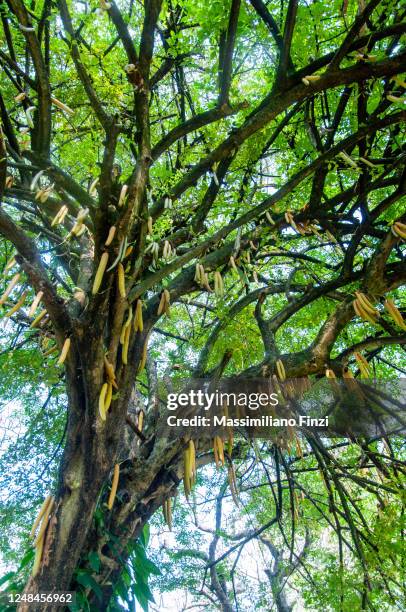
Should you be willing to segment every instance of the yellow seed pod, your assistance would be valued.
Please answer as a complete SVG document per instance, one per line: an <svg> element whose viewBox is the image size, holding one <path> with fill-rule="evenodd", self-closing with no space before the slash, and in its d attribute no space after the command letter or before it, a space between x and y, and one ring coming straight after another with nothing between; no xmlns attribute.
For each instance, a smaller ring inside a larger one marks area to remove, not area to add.
<svg viewBox="0 0 406 612"><path fill-rule="evenodd" d="M36 295L33 301L29 310L28 315L30 317L32 317L36 311L43 296L43 291L39 291Z"/></svg>
<svg viewBox="0 0 406 612"><path fill-rule="evenodd" d="M367 295L359 291L355 292L359 305L373 316L378 316L379 314L367 296Z"/></svg>
<svg viewBox="0 0 406 612"><path fill-rule="evenodd" d="M106 415L110 407L112 400L113 385L110 381L108 384L105 400L104 407L104 414Z"/></svg>
<svg viewBox="0 0 406 612"><path fill-rule="evenodd" d="M125 299L126 295L125 280L125 274L123 264L120 262L117 269L118 275L118 287L121 298Z"/></svg>
<svg viewBox="0 0 406 612"><path fill-rule="evenodd" d="M14 288L20 279L21 275L20 273L17 273L12 279L6 289L4 293L0 299L0 305L3 305Z"/></svg>
<svg viewBox="0 0 406 612"><path fill-rule="evenodd" d="M37 575L39 571L41 566L43 549L44 543L44 537L42 537L40 541L38 543L35 550L35 554L33 566L31 574L34 579L36 575Z"/></svg>
<svg viewBox="0 0 406 612"><path fill-rule="evenodd" d="M108 236L105 242L105 246L109 246L112 242L114 238L116 231L116 226L112 226L109 231Z"/></svg>
<svg viewBox="0 0 406 612"><path fill-rule="evenodd" d="M48 506L52 499L52 495L48 495L45 499L34 522L30 533L30 537L33 538L35 534L35 532L38 526L46 511Z"/></svg>
<svg viewBox="0 0 406 612"><path fill-rule="evenodd" d="M129 245L131 246L128 246L126 250L124 255L124 259L126 258L132 253L134 248L133 245Z"/></svg>
<svg viewBox="0 0 406 612"><path fill-rule="evenodd" d="M163 292L161 295L161 296L158 308L157 315L159 316L164 312L165 304L165 296Z"/></svg>
<svg viewBox="0 0 406 612"><path fill-rule="evenodd" d="M283 362L279 359L276 362L276 367L278 376L281 381L285 381L286 379L286 374Z"/></svg>
<svg viewBox="0 0 406 612"><path fill-rule="evenodd" d="M189 445L185 450L183 455L184 459L184 488L186 497L188 497L190 493L191 489L190 472L190 464L191 466L190 459L191 461Z"/></svg>
<svg viewBox="0 0 406 612"><path fill-rule="evenodd" d="M12 256L8 262L7 262L5 267L4 269L4 273L6 273L10 270L16 265L16 261L15 256Z"/></svg>
<svg viewBox="0 0 406 612"><path fill-rule="evenodd" d="M30 325L29 328L32 329L37 328L39 324L44 317L47 313L47 309L43 309L40 313L34 320Z"/></svg>
<svg viewBox="0 0 406 612"><path fill-rule="evenodd" d="M135 315L134 322L134 331L137 332L137 331L142 332L144 327L143 322L142 307L142 303L141 299L138 299L136 305Z"/></svg>
<svg viewBox="0 0 406 612"><path fill-rule="evenodd" d="M60 109L67 113L67 114L72 115L74 114L74 110L69 107L56 98L55 97L51 97L51 102Z"/></svg>
<svg viewBox="0 0 406 612"><path fill-rule="evenodd" d="M127 366L128 360L128 356L129 344L131 332L131 327L129 324L125 329L125 333L122 351L122 363Z"/></svg>
<svg viewBox="0 0 406 612"><path fill-rule="evenodd" d="M128 189L128 185L123 185L121 190L118 203L118 207L120 207L124 204L127 194Z"/></svg>
<svg viewBox="0 0 406 612"><path fill-rule="evenodd" d="M10 317L21 309L22 305L23 306L27 296L28 291L24 291L23 293L17 302L5 315L5 317L9 318Z"/></svg>
<svg viewBox="0 0 406 612"><path fill-rule="evenodd" d="M97 271L95 276L93 285L92 290L93 295L97 294L102 282L104 274L108 261L109 256L108 252L103 252L102 256L101 256Z"/></svg>
<svg viewBox="0 0 406 612"><path fill-rule="evenodd" d="M99 406L99 413L102 420L104 421L106 420L105 405L105 401L108 388L108 384L104 383L102 386L99 397L98 408Z"/></svg>
<svg viewBox="0 0 406 612"><path fill-rule="evenodd" d="M105 371L108 378L111 382L115 381L115 371L113 366L109 361L106 355L104 357L104 361Z"/></svg>
<svg viewBox="0 0 406 612"><path fill-rule="evenodd" d="M39 528L38 535L34 541L34 545L36 548L44 537L48 524L50 515L53 509L55 501L52 496L44 511L40 529Z"/></svg>
<svg viewBox="0 0 406 612"><path fill-rule="evenodd" d="M58 350L58 346L56 345L54 345L54 346L43 353L43 357L47 357L49 356Z"/></svg>
<svg viewBox="0 0 406 612"><path fill-rule="evenodd" d="M141 433L142 432L144 420L144 412L142 411L140 411L138 415L138 429Z"/></svg>
<svg viewBox="0 0 406 612"><path fill-rule="evenodd" d="M62 365L65 361L67 356L70 349L71 341L69 337L65 339L61 353L57 362L57 365Z"/></svg>
<svg viewBox="0 0 406 612"><path fill-rule="evenodd" d="M370 364L368 362L359 352L354 352L354 356L355 358L361 374L361 378L370 378L371 376Z"/></svg>
<svg viewBox="0 0 406 612"><path fill-rule="evenodd" d="M336 377L336 376L333 370L329 368L327 368L325 372L326 377L331 379L335 379Z"/></svg>
<svg viewBox="0 0 406 612"><path fill-rule="evenodd" d="M117 491L119 479L119 475L120 471L119 464L114 465L114 471L113 476L112 485L107 505L108 509L111 510L113 506Z"/></svg>
<svg viewBox="0 0 406 612"><path fill-rule="evenodd" d="M356 314L361 318L371 323L372 324L376 324L376 319L373 317L377 317L380 315L379 314L376 310L374 315L368 310L364 306L359 299L357 299L353 301L353 307Z"/></svg>
<svg viewBox="0 0 406 612"><path fill-rule="evenodd" d="M142 372L145 366L147 359L148 351L147 353L148 345L148 336L147 336L144 343L141 360L138 368L137 373L138 374Z"/></svg>
<svg viewBox="0 0 406 612"><path fill-rule="evenodd" d="M401 313L398 309L393 301L389 298L387 298L384 303L384 306L394 322L400 327L404 330L406 330L406 326L405 322Z"/></svg>

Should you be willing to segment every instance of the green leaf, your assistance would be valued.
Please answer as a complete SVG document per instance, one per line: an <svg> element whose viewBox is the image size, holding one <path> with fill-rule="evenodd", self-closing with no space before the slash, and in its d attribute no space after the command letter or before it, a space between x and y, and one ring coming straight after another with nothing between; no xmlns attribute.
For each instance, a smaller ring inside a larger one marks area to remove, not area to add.
<svg viewBox="0 0 406 612"><path fill-rule="evenodd" d="M83 570L79 570L76 574L76 581L80 584L94 591L99 600L102 601L103 597L102 591L99 585L92 576L92 575L87 572Z"/></svg>
<svg viewBox="0 0 406 612"><path fill-rule="evenodd" d="M97 552L93 551L91 551L88 556L90 567L97 573L100 571L100 567L101 563L100 558Z"/></svg>

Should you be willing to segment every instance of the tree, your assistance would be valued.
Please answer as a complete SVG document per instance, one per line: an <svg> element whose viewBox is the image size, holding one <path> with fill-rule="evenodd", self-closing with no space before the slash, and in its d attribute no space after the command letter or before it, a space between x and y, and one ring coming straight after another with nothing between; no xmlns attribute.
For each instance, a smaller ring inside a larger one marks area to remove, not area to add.
<svg viewBox="0 0 406 612"><path fill-rule="evenodd" d="M53 495L55 502L38 570L26 585L26 593L76 588L79 572L86 570L99 587L98 609L107 609L136 539L151 516L176 490L183 472L184 441L158 436L163 415L155 401L154 350L195 378L218 377L227 371L244 376L270 376L283 368L286 377L324 376L326 368L341 376L353 364L389 375L405 340L401 313L387 297L397 302L405 276L401 242L405 235L405 215L399 205L405 192L404 149L401 140L405 52L400 39L406 28L400 2L308 4L234 0L224 3L146 1L142 4L42 2L29 7L21 0L2 3L1 88L0 232L3 237L5 315L12 321L5 333L14 349L27 350L62 373L55 386L65 385L67 422ZM342 488L329 450L314 444L309 450L319 463L327 490L337 489L364 574L366 602L370 588L364 545L345 507L348 493ZM112 511L105 507L114 470L119 492ZM366 441L362 451L385 472L385 463ZM149 384L149 401L142 427L140 389ZM226 329L240 319L249 330L246 339ZM201 331L185 338L188 315ZM101 566L95 571L88 559L96 551ZM272 451L276 463L284 460L277 446ZM16 252L6 266L11 244Z"/></svg>

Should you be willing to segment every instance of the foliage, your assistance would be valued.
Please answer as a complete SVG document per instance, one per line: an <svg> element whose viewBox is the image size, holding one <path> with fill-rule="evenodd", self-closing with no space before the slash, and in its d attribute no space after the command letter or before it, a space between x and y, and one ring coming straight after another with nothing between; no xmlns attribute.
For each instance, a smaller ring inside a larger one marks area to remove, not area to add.
<svg viewBox="0 0 406 612"><path fill-rule="evenodd" d="M221 471L211 467L212 443L196 441L199 478L187 502L181 497L185 440L166 440L159 434L166 414L158 398L160 383L167 380L276 377L282 364L288 378L302 378L312 385L332 371L336 377L364 377L358 353L364 358L371 377L396 381L405 374L404 331L405 148L403 144L405 87L404 10L399 0L334 0L330 1L194 0L99 1L1 0L0 53L0 273L0 448L2 587L34 593L54 588L78 591L77 609L111 609L160 606L157 595L225 611L278 608L342 610L401 609L404 594L402 545L404 513L404 440L397 435L340 439L309 436L255 442L237 436ZM28 576L35 564L27 531L48 491L55 497L37 576ZM174 509L173 535L163 525L159 509L170 500ZM240 505L234 509L226 475L234 465ZM98 403L105 384L113 393L105 420ZM109 504L113 468L119 464L118 492ZM372 317L356 308L360 291L370 303ZM108 262L98 290L94 289L98 266L108 254ZM143 326L133 327L137 304L142 306ZM59 357L67 340L71 345L63 365ZM105 365L105 355L113 366L115 387ZM258 565L252 574L247 561L253 554ZM121 293L118 269L123 270L125 297ZM37 294L41 299L32 313L29 308ZM113 226L116 230L109 245L105 242Z"/></svg>

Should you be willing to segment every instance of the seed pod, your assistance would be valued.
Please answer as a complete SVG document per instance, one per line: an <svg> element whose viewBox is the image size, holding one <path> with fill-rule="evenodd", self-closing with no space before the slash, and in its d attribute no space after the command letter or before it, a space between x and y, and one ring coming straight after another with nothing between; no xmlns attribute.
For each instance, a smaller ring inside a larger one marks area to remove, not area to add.
<svg viewBox="0 0 406 612"><path fill-rule="evenodd" d="M65 112L70 115L72 115L74 114L74 110L73 110L69 107L60 101L56 98L55 97L51 97L51 102L56 106Z"/></svg>
<svg viewBox="0 0 406 612"><path fill-rule="evenodd" d="M307 86L308 86L313 82L314 82L318 81L321 77L318 75L306 75L303 79L302 77L302 82Z"/></svg>
<svg viewBox="0 0 406 612"><path fill-rule="evenodd" d="M335 379L336 377L336 376L333 370L328 368L327 368L325 372L326 377L331 379Z"/></svg>
<svg viewBox="0 0 406 612"><path fill-rule="evenodd" d="M195 479L196 471L195 452L195 448L194 444L192 440L190 440L186 449L184 452L184 484L185 494L187 498L190 493L192 485Z"/></svg>
<svg viewBox="0 0 406 612"><path fill-rule="evenodd" d="M365 158L363 157L359 157L358 160L362 162L366 165L372 168L374 168L377 166Z"/></svg>
<svg viewBox="0 0 406 612"><path fill-rule="evenodd" d="M114 238L116 231L116 226L111 226L109 231L108 236L105 242L105 246L109 246L112 242Z"/></svg>
<svg viewBox="0 0 406 612"><path fill-rule="evenodd" d="M95 178L97 179L94 179L89 188L89 195L93 197L96 197L97 195L97 190L96 188L99 182L99 178Z"/></svg>
<svg viewBox="0 0 406 612"><path fill-rule="evenodd" d="M395 323L404 330L406 330L406 325L401 313L390 298L387 298L384 303L384 306Z"/></svg>
<svg viewBox="0 0 406 612"><path fill-rule="evenodd" d="M117 491L119 479L119 475L120 471L119 464L114 465L114 471L113 476L112 485L107 505L108 509L111 510L113 506Z"/></svg>
<svg viewBox="0 0 406 612"><path fill-rule="evenodd" d="M137 426L139 431L142 432L143 428L144 418L144 412L141 410L138 415L138 421Z"/></svg>
<svg viewBox="0 0 406 612"><path fill-rule="evenodd" d="M34 561L31 573L32 577L35 578L39 571L41 566L43 550L44 542L44 535L38 543L35 549L35 554Z"/></svg>
<svg viewBox="0 0 406 612"><path fill-rule="evenodd" d="M361 303L359 299L357 299L353 301L353 307L356 314L363 319L371 323L372 324L376 324L376 320L372 314L368 311L365 308ZM376 317L379 317L379 313L376 311Z"/></svg>
<svg viewBox="0 0 406 612"><path fill-rule="evenodd" d="M69 351L71 343L71 339L69 338L70 337L66 338L59 358L57 362L57 365L62 365L65 361Z"/></svg>
<svg viewBox="0 0 406 612"><path fill-rule="evenodd" d="M93 295L97 294L102 282L104 273L107 265L109 256L108 252L103 252L102 256L101 256L97 271L94 280L92 291Z"/></svg>
<svg viewBox="0 0 406 612"><path fill-rule="evenodd" d="M400 97L390 94L386 96L387 100L388 100L395 103L402 103L402 104L406 101L406 97Z"/></svg>
<svg viewBox="0 0 406 612"><path fill-rule="evenodd" d="M142 332L144 327L143 322L142 307L142 303L141 299L138 299L136 305L135 315L134 322L134 331L137 332L137 331Z"/></svg>
<svg viewBox="0 0 406 612"><path fill-rule="evenodd" d="M165 240L163 250L163 257L164 259L168 259L170 258L172 253L172 249L170 244L169 241Z"/></svg>
<svg viewBox="0 0 406 612"><path fill-rule="evenodd" d="M109 382L115 389L118 389L118 384L117 386L116 380L115 371L113 366L109 361L106 355L104 357L104 362L105 372Z"/></svg>
<svg viewBox="0 0 406 612"><path fill-rule="evenodd" d="M202 270L203 268L203 273L204 275L204 270L203 266L199 263L196 263L195 268L195 275L194 279L197 283L201 284L202 282Z"/></svg>
<svg viewBox="0 0 406 612"><path fill-rule="evenodd" d="M148 232L151 236L153 232L153 220L151 216L148 217L147 226Z"/></svg>
<svg viewBox="0 0 406 612"><path fill-rule="evenodd" d="M128 315L126 320L122 328L120 338L120 343L123 344L125 343L125 337L126 331L130 326L133 316L132 306L130 306L128 310Z"/></svg>
<svg viewBox="0 0 406 612"><path fill-rule="evenodd" d="M5 315L5 317L9 318L10 317L18 311L20 310L24 303L26 299L28 291L24 291L21 296L17 302Z"/></svg>
<svg viewBox="0 0 406 612"><path fill-rule="evenodd" d="M68 207L64 204L58 211L53 219L51 223L51 227L52 227L56 225L62 224L68 212Z"/></svg>
<svg viewBox="0 0 406 612"><path fill-rule="evenodd" d="M129 344L131 332L131 327L129 324L126 328L125 333L123 346L122 351L122 363L127 366L128 360L128 354Z"/></svg>
<svg viewBox="0 0 406 612"><path fill-rule="evenodd" d="M31 182L30 186L30 190L33 191L34 191L36 187L41 176L44 174L45 170L41 170L37 173L36 173Z"/></svg>
<svg viewBox="0 0 406 612"><path fill-rule="evenodd" d="M29 310L28 315L30 317L32 317L36 311L41 300L43 296L43 291L39 291L36 295L33 301Z"/></svg>
<svg viewBox="0 0 406 612"><path fill-rule="evenodd" d="M4 269L4 274L8 272L10 270L16 265L16 260L14 255L12 258L10 258L6 265Z"/></svg>
<svg viewBox="0 0 406 612"><path fill-rule="evenodd" d="M108 383L103 383L99 396L99 401L98 405L100 417L104 421L106 420L105 405L105 401L108 388Z"/></svg>
<svg viewBox="0 0 406 612"><path fill-rule="evenodd" d="M231 494L234 502L237 507L239 506L237 487L235 475L234 467L231 463L228 468L228 478L230 489Z"/></svg>
<svg viewBox="0 0 406 612"><path fill-rule="evenodd" d="M100 9L103 13L103 11L107 11L111 8L111 4L110 2L106 2L106 0L99 0L100 5Z"/></svg>
<svg viewBox="0 0 406 612"><path fill-rule="evenodd" d="M128 189L128 185L123 185L121 189L118 203L118 207L120 207L124 204Z"/></svg>
<svg viewBox="0 0 406 612"><path fill-rule="evenodd" d="M137 372L137 374L141 373L143 370L145 366L147 359L148 351L147 353L148 345L148 337L150 336L147 336L144 343L143 348L142 355L139 366Z"/></svg>
<svg viewBox="0 0 406 612"><path fill-rule="evenodd" d="M237 273L238 271L238 269L236 265L235 260L233 256L231 256L229 260L230 265Z"/></svg>
<svg viewBox="0 0 406 612"><path fill-rule="evenodd" d="M216 467L218 468L222 466L224 466L224 448L223 441L219 436L215 436L213 442L213 447L215 459Z"/></svg>
<svg viewBox="0 0 406 612"><path fill-rule="evenodd" d="M172 531L172 510L170 497L163 501L163 511L164 519L170 531Z"/></svg>
<svg viewBox="0 0 406 612"><path fill-rule="evenodd" d="M214 291L216 296L221 298L224 294L224 285L222 277L219 271L214 272Z"/></svg>
<svg viewBox="0 0 406 612"><path fill-rule="evenodd" d="M271 225L275 225L275 222L272 217L268 211L266 211L265 215L268 221Z"/></svg>
<svg viewBox="0 0 406 612"><path fill-rule="evenodd" d="M47 357L49 356L58 350L58 346L56 345L54 345L54 346L43 353L43 357Z"/></svg>
<svg viewBox="0 0 406 612"><path fill-rule="evenodd" d="M170 315L170 294L169 292L166 288L162 293L157 313L158 315L159 316L164 313L168 316Z"/></svg>
<svg viewBox="0 0 406 612"><path fill-rule="evenodd" d="M356 163L349 155L344 152L339 152L338 155L348 165L354 168L358 169L358 165Z"/></svg>
<svg viewBox="0 0 406 612"><path fill-rule="evenodd" d="M52 194L53 190L53 185L50 186L45 188L41 190L37 193L36 197L41 203L45 203Z"/></svg>
<svg viewBox="0 0 406 612"><path fill-rule="evenodd" d="M52 499L52 495L48 495L45 499L33 524L30 534L30 538L34 538L35 532L40 522L46 511L48 506Z"/></svg>
<svg viewBox="0 0 406 612"><path fill-rule="evenodd" d="M406 239L406 224L404 224L400 222L396 222L391 226L391 230L393 234L394 235L402 239Z"/></svg>
<svg viewBox="0 0 406 612"><path fill-rule="evenodd" d="M27 124L30 129L34 129L34 123L32 117L32 111L36 109L35 108L34 106L30 106L29 108L25 109L25 113Z"/></svg>
<svg viewBox="0 0 406 612"><path fill-rule="evenodd" d="M379 314L367 296L363 293L359 291L356 291L355 294L361 306L368 312L373 316L379 316Z"/></svg>
<svg viewBox="0 0 406 612"><path fill-rule="evenodd" d="M371 377L370 366L367 360L358 352L354 352L354 356L357 362L361 375L362 378L369 378Z"/></svg>
<svg viewBox="0 0 406 612"><path fill-rule="evenodd" d="M123 260L129 256L133 251L134 248L133 245L131 245L126 248L123 258Z"/></svg>
<svg viewBox="0 0 406 612"><path fill-rule="evenodd" d="M117 271L118 275L118 287L120 295L122 299L125 299L126 295L125 280L125 274L123 264L120 262L118 265Z"/></svg>
<svg viewBox="0 0 406 612"><path fill-rule="evenodd" d="M51 498L45 509L42 520L41 525L36 538L34 541L35 548L44 536L48 525L49 519L49 517L53 509L55 501L53 497L51 495Z"/></svg>
<svg viewBox="0 0 406 612"><path fill-rule="evenodd" d="M299 233L299 231L294 220L292 213L290 211L286 211L284 216L286 221L293 229Z"/></svg>
<svg viewBox="0 0 406 612"><path fill-rule="evenodd" d="M19 281L22 274L18 273L14 275L14 276L8 285L5 291L1 297L0 300L0 306L3 305Z"/></svg>
<svg viewBox="0 0 406 612"><path fill-rule="evenodd" d="M285 381L286 379L286 374L283 362L279 359L276 362L276 367L278 376L281 381Z"/></svg>
<svg viewBox="0 0 406 612"><path fill-rule="evenodd" d="M46 309L43 309L40 313L34 320L30 325L29 328L32 329L37 328L39 324L44 317L47 313Z"/></svg>
<svg viewBox="0 0 406 612"><path fill-rule="evenodd" d="M86 299L86 295L83 289L76 287L74 292L73 297L82 307L85 305Z"/></svg>
<svg viewBox="0 0 406 612"><path fill-rule="evenodd" d="M110 407L112 399L113 387L112 383L110 381L108 384L104 405L104 414L106 415Z"/></svg>
<svg viewBox="0 0 406 612"><path fill-rule="evenodd" d="M14 99L16 102L20 102L24 100L25 99L27 94L24 92L20 92L19 94L14 97Z"/></svg>

